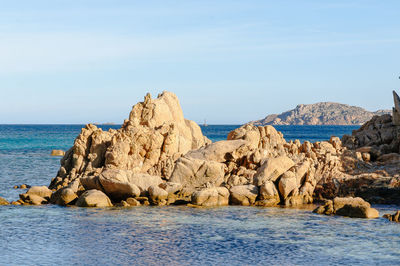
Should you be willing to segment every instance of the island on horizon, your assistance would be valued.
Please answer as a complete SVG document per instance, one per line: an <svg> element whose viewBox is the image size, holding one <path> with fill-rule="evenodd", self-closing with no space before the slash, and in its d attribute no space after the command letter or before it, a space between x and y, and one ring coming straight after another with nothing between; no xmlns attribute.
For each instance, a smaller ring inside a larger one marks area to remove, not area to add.
<svg viewBox="0 0 400 266"><path fill-rule="evenodd" d="M249 122L249 124L260 125L362 125L377 115L391 114L391 110L380 110L372 112L360 107L344 104L332 102L320 102L312 104L298 104L295 108L280 114L271 114L262 119Z"/></svg>

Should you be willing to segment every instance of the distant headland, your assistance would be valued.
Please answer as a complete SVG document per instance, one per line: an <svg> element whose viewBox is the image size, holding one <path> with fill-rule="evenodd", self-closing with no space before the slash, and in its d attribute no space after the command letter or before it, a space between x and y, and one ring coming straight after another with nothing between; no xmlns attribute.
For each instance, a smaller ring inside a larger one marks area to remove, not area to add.
<svg viewBox="0 0 400 266"><path fill-rule="evenodd" d="M380 110L373 112L368 111L360 107L331 102L321 102L313 104L303 104L297 105L294 109L278 114L271 114L262 119L250 122L255 125L361 125L370 120L373 116L378 115L390 114L392 110Z"/></svg>

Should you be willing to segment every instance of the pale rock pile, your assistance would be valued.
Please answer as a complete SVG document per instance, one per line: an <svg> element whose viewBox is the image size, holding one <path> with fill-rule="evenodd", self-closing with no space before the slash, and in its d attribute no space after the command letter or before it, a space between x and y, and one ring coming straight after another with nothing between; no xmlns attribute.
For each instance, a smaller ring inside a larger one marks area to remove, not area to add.
<svg viewBox="0 0 400 266"><path fill-rule="evenodd" d="M164 92L154 100L147 94L144 101L134 106L129 117L119 130L103 131L93 125L87 125L76 139L74 145L63 157L57 177L53 179L46 194L30 193L22 194L18 204L34 204L51 203L65 206L69 205L103 207L116 205L121 206L188 204L199 206L223 206L228 204L250 206L274 206L278 205L293 206L310 203L316 198L333 198L337 196L359 196L362 186L385 188L389 186L398 187L399 154L392 152L399 140L394 131L398 128L392 125L391 117L381 116L370 121L350 137L344 137L343 141L347 147L343 146L339 138L333 137L328 141L314 142L286 141L281 133L271 126L263 126L245 125L230 132L226 140L211 143L202 133L200 127L192 121L184 119L178 99L173 93ZM382 141L388 142L391 153L374 153L376 148L379 152ZM364 146L370 138L378 129L380 138L371 146ZM386 166L383 172L381 165Z"/></svg>

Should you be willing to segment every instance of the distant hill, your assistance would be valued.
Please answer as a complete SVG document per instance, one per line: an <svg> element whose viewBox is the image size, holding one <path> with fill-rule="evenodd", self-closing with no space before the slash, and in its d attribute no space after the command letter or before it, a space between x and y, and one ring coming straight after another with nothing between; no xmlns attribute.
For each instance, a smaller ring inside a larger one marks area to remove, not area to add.
<svg viewBox="0 0 400 266"><path fill-rule="evenodd" d="M392 112L389 110L379 110L375 112L371 112L359 107L343 104L331 102L319 102L321 103L309 104L300 104L293 109L279 114L272 114L260 120L249 122L258 125L360 125L368 121L375 115L380 115Z"/></svg>

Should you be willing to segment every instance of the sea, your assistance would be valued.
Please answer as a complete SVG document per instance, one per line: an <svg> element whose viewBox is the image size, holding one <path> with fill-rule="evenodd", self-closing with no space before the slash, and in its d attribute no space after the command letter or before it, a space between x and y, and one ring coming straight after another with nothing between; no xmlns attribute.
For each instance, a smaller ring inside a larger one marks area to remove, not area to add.
<svg viewBox="0 0 400 266"><path fill-rule="evenodd" d="M400 265L400 225L383 219L360 219L320 215L311 212L316 205L294 208L272 207L268 208L232 206L211 208L192 208L184 206L114 208L83 208L48 205L40 206L10 206L0 206L0 265L344 265ZM49 156L52 149L68 150L84 125L0 125L0 195L10 201L18 199L18 195L26 190L13 189L13 185L49 185L51 178L55 177L60 164L60 157ZM275 126L287 140L314 141L328 140L332 135L340 137L344 134L349 134L359 126ZM240 125L210 125L202 128L204 134L214 141L226 139L227 134ZM381 214L392 213L400 207L391 205L373 205ZM119 128L119 125L101 125L102 129Z"/></svg>

